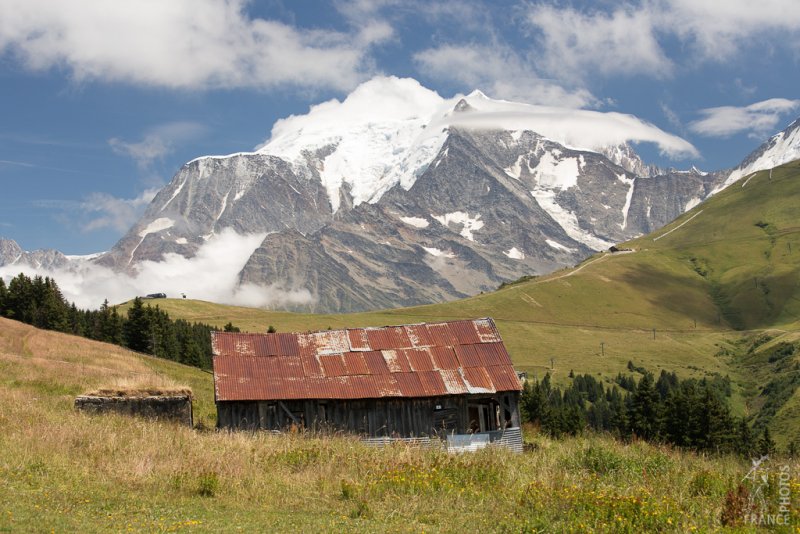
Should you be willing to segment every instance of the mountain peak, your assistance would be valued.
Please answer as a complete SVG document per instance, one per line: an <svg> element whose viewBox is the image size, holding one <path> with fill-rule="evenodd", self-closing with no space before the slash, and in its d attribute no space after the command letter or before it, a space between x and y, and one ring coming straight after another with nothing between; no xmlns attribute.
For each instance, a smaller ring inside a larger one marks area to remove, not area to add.
<svg viewBox="0 0 800 534"><path fill-rule="evenodd" d="M462 98L458 102L453 109L453 112L459 113L472 111L475 109L465 100L467 99Z"/></svg>

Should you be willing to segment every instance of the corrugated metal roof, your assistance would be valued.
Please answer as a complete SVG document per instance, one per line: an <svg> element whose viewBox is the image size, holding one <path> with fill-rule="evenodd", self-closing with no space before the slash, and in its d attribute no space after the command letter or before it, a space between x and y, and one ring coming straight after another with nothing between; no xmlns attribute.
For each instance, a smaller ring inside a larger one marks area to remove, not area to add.
<svg viewBox="0 0 800 534"><path fill-rule="evenodd" d="M520 384L510 358L491 318L477 320L291 334L251 334L216 332L212 333L215 391L217 401L250 400L285 400L310 398L331 399L348 399L394 397L425 397L521 390Z"/></svg>

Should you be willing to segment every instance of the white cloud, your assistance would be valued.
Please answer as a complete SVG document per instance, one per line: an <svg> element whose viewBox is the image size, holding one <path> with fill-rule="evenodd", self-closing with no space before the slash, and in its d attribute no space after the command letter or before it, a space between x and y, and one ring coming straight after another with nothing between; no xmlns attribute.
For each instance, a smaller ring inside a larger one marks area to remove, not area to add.
<svg viewBox="0 0 800 534"><path fill-rule="evenodd" d="M779 46L800 38L800 12L796 0L762 0L755 2L748 0L670 0L655 3L656 11L660 18L659 30L676 35L692 45L705 59L718 61L735 60L738 51L749 46L757 45L766 42Z"/></svg>
<svg viewBox="0 0 800 534"><path fill-rule="evenodd" d="M527 5L524 9L526 22L540 48L536 64L545 72L568 80L587 79L594 73L607 76L643 74L658 78L671 75L680 59L672 56L673 50L690 51L691 62L723 62L736 60L739 52L745 49L767 45L775 47L798 45L800 41L800 11L795 0L766 0L759 2L748 0L642 0L608 12L596 8L581 10L570 7L557 7L541 2Z"/></svg>
<svg viewBox="0 0 800 534"><path fill-rule="evenodd" d="M569 107L584 107L597 101L588 91L581 89L570 91L553 82L539 77L528 62L510 48L500 45L471 45L445 45L424 50L415 54L414 59L421 71L426 75L434 79L454 80L470 89L479 88L497 98L526 101L532 103L564 106Z"/></svg>
<svg viewBox="0 0 800 534"><path fill-rule="evenodd" d="M387 38L391 30L379 22L353 34L317 29L301 29L276 21L251 18L246 11L247 0L139 0L135 2L111 2L104 0L3 0L0 4L0 53L11 54L32 70L66 68L77 81L125 82L148 86L189 89L244 87L267 88L286 85L315 88L350 89L370 70L369 47Z"/></svg>
<svg viewBox="0 0 800 534"><path fill-rule="evenodd" d="M228 228L213 237L190 259L174 254L168 254L159 262L148 261L137 264L137 272L132 275L116 272L108 268L81 260L65 268L52 271L17 265L0 267L0 276L9 279L22 271L30 275L37 274L54 277L67 300L73 301L81 308L98 308L105 298L114 303L124 302L135 296L164 291L169 297L179 297L182 292L188 297L222 303L253 306L275 306L312 304L314 298L306 288L284 288L277 285L263 286L252 284L240 285L238 275L252 253L263 241L266 234L240 235Z"/></svg>
<svg viewBox="0 0 800 534"><path fill-rule="evenodd" d="M696 148L689 142L675 135L665 132L654 125L632 115L614 112L605 112L549 106L531 105L484 99L473 99L469 102L478 112L451 114L440 122L444 125L480 129L531 130L569 147L588 150L595 150L623 143L654 143L662 154L671 158L680 158L699 155ZM435 130L439 125L430 125L429 130Z"/></svg>
<svg viewBox="0 0 800 534"><path fill-rule="evenodd" d="M207 127L199 123L188 121L180 121L160 125L146 132L142 140L137 142L127 142L117 138L110 138L108 143L116 153L129 156L135 160L140 167L147 167L156 160L160 159L173 152L178 144L196 139L207 131Z"/></svg>
<svg viewBox="0 0 800 534"><path fill-rule="evenodd" d="M130 199L118 198L103 192L93 192L80 204L80 208L90 217L89 221L83 224L82 229L87 232L107 228L111 228L117 231L124 233L139 219L146 208L158 192L158 188L146 190L137 197Z"/></svg>
<svg viewBox="0 0 800 534"><path fill-rule="evenodd" d="M703 109L698 112L703 118L689 124L690 130L701 135L712 137L728 137L741 132L747 132L750 136L761 139L766 134L774 132L779 122L784 115L800 108L800 100L792 100L781 98L773 98L742 107L726 106Z"/></svg>
<svg viewBox="0 0 800 534"><path fill-rule="evenodd" d="M538 56L537 63L544 71L564 79L583 79L594 73L610 76L618 74L644 73L657 77L664 77L671 73L673 66L661 48L653 31L653 14L644 9L620 8L611 13L595 12L581 12L572 8L558 8L548 5L536 4L529 8L526 21L534 31L534 36L542 47L542 54Z"/></svg>

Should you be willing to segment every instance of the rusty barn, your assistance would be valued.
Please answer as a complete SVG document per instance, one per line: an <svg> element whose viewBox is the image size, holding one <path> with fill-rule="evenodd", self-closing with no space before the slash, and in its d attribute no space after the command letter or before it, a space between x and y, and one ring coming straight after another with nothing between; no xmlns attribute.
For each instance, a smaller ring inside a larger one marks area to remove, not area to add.
<svg viewBox="0 0 800 534"><path fill-rule="evenodd" d="M212 334L215 397L218 413L218 426L225 429L278 430L295 427L346 431L373 438L469 435L491 435L510 428L518 429L520 422L519 407L520 383L508 353L492 320L486 319L302 333L255 334L216 332Z"/></svg>

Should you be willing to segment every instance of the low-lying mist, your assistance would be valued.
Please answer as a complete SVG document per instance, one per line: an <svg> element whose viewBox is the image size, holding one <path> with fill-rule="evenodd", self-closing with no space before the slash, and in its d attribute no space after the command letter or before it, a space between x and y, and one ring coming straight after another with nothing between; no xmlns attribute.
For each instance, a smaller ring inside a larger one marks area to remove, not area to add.
<svg viewBox="0 0 800 534"><path fill-rule="evenodd" d="M152 293L163 293L172 298L180 298L183 294L188 298L242 306L265 307L305 306L314 303L314 296L306 288L287 288L278 282L264 285L240 284L239 274L250 256L263 240L267 234L240 235L231 229L225 229L209 239L191 259L175 254L165 254L161 261L145 261L138 263L134 274L121 273L85 260L74 260L62 269L42 269L27 265L7 265L0 268L0 276L7 281L22 272L29 276L39 275L54 278L66 299L85 309L97 309L106 298L112 305Z"/></svg>

